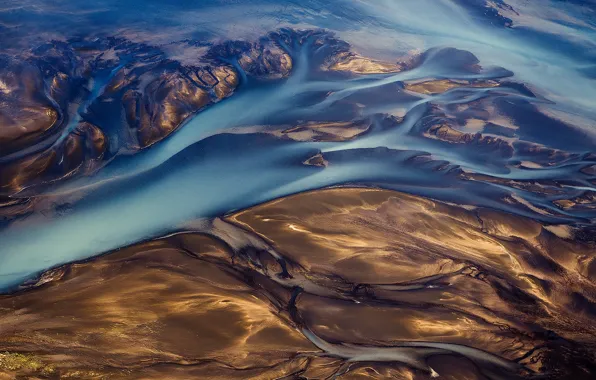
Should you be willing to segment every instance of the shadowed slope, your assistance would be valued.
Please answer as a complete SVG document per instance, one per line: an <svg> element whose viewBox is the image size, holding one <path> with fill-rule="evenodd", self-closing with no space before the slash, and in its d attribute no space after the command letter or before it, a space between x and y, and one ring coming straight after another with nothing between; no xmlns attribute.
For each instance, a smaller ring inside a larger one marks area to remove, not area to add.
<svg viewBox="0 0 596 380"><path fill-rule="evenodd" d="M68 265L46 272L33 287L0 298L0 330L2 334L0 371L9 374L34 374L42 378L176 378L303 378L307 379L362 378L428 379L437 375L447 379L477 379L526 378L542 372L551 378L587 379L595 359L587 352L594 347L595 287L593 281L594 246L568 239L577 232L567 227L546 227L534 221L488 210L461 207L385 190L337 188L300 194L273 201L209 223L210 236L194 233L182 233L125 248L87 262Z"/></svg>

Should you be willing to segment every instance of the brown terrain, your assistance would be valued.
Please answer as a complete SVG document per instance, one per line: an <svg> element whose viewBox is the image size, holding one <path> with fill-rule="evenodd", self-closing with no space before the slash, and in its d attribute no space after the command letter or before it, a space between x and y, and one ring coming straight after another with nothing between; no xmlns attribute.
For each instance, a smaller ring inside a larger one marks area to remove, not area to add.
<svg viewBox="0 0 596 380"><path fill-rule="evenodd" d="M335 188L289 196L213 221L209 234L187 232L133 245L85 262L70 264L45 272L36 285L0 298L0 379L362 379L373 378L420 379L458 379L521 378L542 372L552 376L586 376L588 363L593 362L596 307L596 252L594 246L573 237L578 232L570 227L553 226L495 211L453 205L386 190Z"/></svg>

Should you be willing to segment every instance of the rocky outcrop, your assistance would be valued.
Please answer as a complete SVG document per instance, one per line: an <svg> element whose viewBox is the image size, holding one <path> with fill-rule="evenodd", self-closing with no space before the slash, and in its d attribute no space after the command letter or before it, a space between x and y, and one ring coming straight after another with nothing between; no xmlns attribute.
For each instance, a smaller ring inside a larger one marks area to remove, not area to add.
<svg viewBox="0 0 596 380"><path fill-rule="evenodd" d="M89 173L98 167L106 152L108 142L103 132L98 127L87 122L81 122L63 139L54 144L52 148L19 159L2 166L0 173L0 193L12 194L20 191L24 188L42 183L49 183L79 173Z"/></svg>
<svg viewBox="0 0 596 380"><path fill-rule="evenodd" d="M45 45L33 51L25 59L19 59L5 55L0 55L0 157L6 156L35 144L46 137L56 133L67 119L68 105L77 95L76 87L79 82L78 73L76 67L77 63L72 51L64 44L57 43Z"/></svg>
<svg viewBox="0 0 596 380"><path fill-rule="evenodd" d="M478 146L485 150L488 149L493 152L498 152L503 157L512 157L514 151L512 145L508 142L500 138L492 136L487 136L480 133L468 133L460 131L451 126L447 123L441 123L430 126L424 134L427 137L440 140L449 143Z"/></svg>
<svg viewBox="0 0 596 380"><path fill-rule="evenodd" d="M202 44L196 41L178 42L180 50L189 49L201 52L192 59L177 60L171 57L161 48L120 38L76 39L66 42L51 42L19 57L2 56L0 74L0 156L1 161L0 194L9 195L23 188L73 175L81 168L99 168L102 160L109 159L124 151L130 153L157 143L171 134L191 116L231 95L242 81L247 79L270 80L288 76L293 68L293 60L306 48L312 55L313 65L327 67L345 58L350 46L326 31L302 31L283 29L253 41L230 41Z"/></svg>
<svg viewBox="0 0 596 380"><path fill-rule="evenodd" d="M143 148L161 140L166 137L175 130L190 116L201 109L230 95L238 83L237 74L231 69L226 67L214 68L216 69L205 68L181 70L163 72L158 75L153 71L143 73L137 80L139 84L147 84L143 87L129 85L122 96L122 102L129 127L136 131L139 147Z"/></svg>

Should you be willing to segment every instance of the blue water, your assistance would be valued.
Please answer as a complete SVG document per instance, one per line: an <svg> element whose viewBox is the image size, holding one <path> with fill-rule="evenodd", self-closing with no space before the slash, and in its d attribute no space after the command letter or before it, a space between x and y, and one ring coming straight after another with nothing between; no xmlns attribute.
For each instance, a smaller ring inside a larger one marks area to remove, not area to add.
<svg viewBox="0 0 596 380"><path fill-rule="evenodd" d="M593 2L541 2L507 1L515 13L498 1L496 10L483 1L414 0L363 1L292 1L124 2L107 1L92 3L65 1L57 4L35 1L7 3L0 11L0 38L8 55L34 46L44 39L114 35L155 45L167 52L171 43L188 39L211 41L255 38L283 26L298 28L328 28L362 55L392 61L416 51L430 51L420 66L399 73L349 76L318 72L309 43L292 48L293 71L289 78L263 82L246 76L232 96L196 115L168 138L136 154L118 156L94 175L67 179L46 188L26 189L20 196L35 196L52 205L4 224L0 232L0 287L7 288L23 282L45 269L71 261L87 258L134 242L186 228L197 219L214 217L285 195L326 186L352 184L386 187L449 201L499 209L553 223L592 223L596 211L590 208L561 210L551 201L575 197L595 188L593 176L579 171L593 164L589 153L595 151L596 87L596 28ZM515 127L514 143L525 142L567 153L566 158L524 156L518 148L510 158L480 145L454 144L423 136L419 130L434 106L448 113L470 104L498 106L500 118ZM373 126L367 133L347 142L299 142L275 138L270 132L308 120L347 120L370 118ZM497 80L511 83L499 87L459 88L435 95L412 94L403 89L404 82L433 78ZM71 127L103 91L103 87L126 62L97 76L89 94L72 119ZM441 53L440 46L470 51L479 59L482 71L472 72ZM514 180L558 189L556 194L545 194L521 189L505 181ZM321 168L302 164L319 152L330 164ZM463 173L491 176L501 182L465 179ZM534 207L503 201L510 196L519 197ZM384 128L388 113L404 119ZM535 159L541 167L528 167L518 163Z"/></svg>

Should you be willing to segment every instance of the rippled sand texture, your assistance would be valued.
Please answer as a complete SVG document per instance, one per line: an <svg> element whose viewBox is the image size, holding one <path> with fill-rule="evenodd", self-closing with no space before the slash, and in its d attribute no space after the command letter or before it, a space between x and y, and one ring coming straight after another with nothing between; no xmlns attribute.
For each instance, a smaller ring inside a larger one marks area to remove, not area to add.
<svg viewBox="0 0 596 380"><path fill-rule="evenodd" d="M503 379L532 378L540 374L555 378L587 379L595 368L596 258L593 243L581 242L579 230L547 227L532 220L490 210L456 206L387 190L338 188L300 194L276 200L212 222L207 234L182 233L124 248L87 262L67 265L45 273L34 287L0 298L0 353L0 370L7 379L16 374L53 378L108 379L132 378L139 379L333 379L389 378L404 379Z"/></svg>

